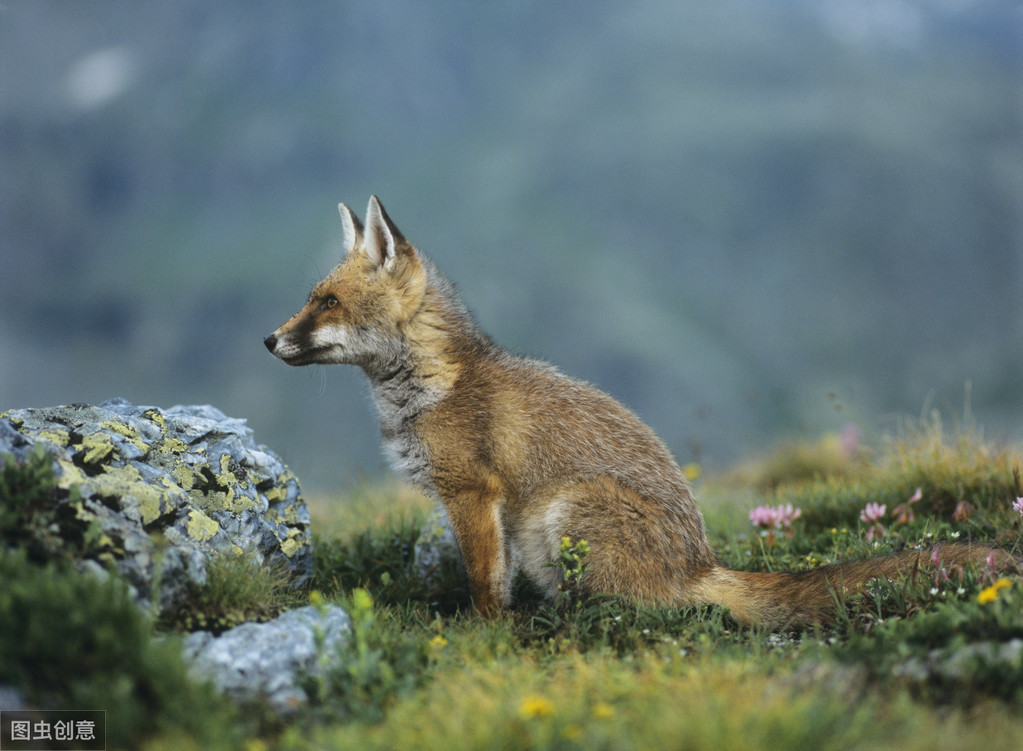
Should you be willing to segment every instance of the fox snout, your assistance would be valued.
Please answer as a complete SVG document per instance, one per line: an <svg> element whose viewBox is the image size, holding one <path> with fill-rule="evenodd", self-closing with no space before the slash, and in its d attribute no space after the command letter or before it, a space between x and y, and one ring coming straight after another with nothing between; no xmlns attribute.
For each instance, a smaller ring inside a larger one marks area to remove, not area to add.
<svg viewBox="0 0 1023 751"><path fill-rule="evenodd" d="M291 365L309 364L305 361L301 359L302 352L295 344L294 339L286 334L278 335L278 330L265 337L263 341L269 352L276 357Z"/></svg>

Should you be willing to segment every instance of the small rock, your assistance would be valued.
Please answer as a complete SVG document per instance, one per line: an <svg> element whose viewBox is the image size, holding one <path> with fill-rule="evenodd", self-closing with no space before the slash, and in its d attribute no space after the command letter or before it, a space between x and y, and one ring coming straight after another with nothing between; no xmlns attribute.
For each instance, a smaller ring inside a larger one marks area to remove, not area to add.
<svg viewBox="0 0 1023 751"><path fill-rule="evenodd" d="M976 671L978 665L997 666L1016 672L1023 670L1023 639L1015 638L1002 642L984 641L951 648L932 649L926 659L910 658L894 666L891 673L895 676L915 682L923 682L936 678L948 680L968 680Z"/></svg>
<svg viewBox="0 0 1023 751"><path fill-rule="evenodd" d="M307 701L308 697L300 685L303 676L322 676L341 661L339 650L347 641L351 632L351 622L344 610L336 606L317 607L308 606L287 612L270 622L242 624L216 637L207 632L195 632L185 638L184 652L194 678L212 680L219 690L238 700L264 700L279 712L291 712Z"/></svg>
<svg viewBox="0 0 1023 751"><path fill-rule="evenodd" d="M417 577L422 580L428 592L438 586L443 573L447 571L464 571L461 555L448 517L443 507L439 506L431 511L414 546L413 553L413 569Z"/></svg>

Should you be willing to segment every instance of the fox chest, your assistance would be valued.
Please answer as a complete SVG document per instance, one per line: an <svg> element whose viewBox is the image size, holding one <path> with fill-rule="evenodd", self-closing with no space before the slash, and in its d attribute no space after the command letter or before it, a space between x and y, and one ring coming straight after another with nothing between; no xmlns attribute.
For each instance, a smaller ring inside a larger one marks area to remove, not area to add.
<svg viewBox="0 0 1023 751"><path fill-rule="evenodd" d="M415 388L413 383L387 383L374 385L373 394L377 409L384 453L392 469L409 481L436 496L432 480L432 461L429 447L420 430L420 422L440 397L426 389Z"/></svg>
<svg viewBox="0 0 1023 751"><path fill-rule="evenodd" d="M381 425L384 453L392 469L408 481L432 493L434 492L431 476L431 464L429 450L424 441L412 430L396 432Z"/></svg>

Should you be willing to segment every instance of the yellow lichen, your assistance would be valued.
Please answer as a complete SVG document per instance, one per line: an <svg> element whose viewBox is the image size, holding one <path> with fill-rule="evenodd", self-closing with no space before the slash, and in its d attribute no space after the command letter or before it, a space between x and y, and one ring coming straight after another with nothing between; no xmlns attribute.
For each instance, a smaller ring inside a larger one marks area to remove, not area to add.
<svg viewBox="0 0 1023 751"><path fill-rule="evenodd" d="M204 509L216 511L223 510L231 510L234 499L234 490L229 488L226 492L222 491L209 491L198 499Z"/></svg>
<svg viewBox="0 0 1023 751"><path fill-rule="evenodd" d="M174 468L171 473L177 485L186 491L191 491L195 486L198 474L187 465L183 463L179 463Z"/></svg>
<svg viewBox="0 0 1023 751"><path fill-rule="evenodd" d="M230 455L223 454L220 461L221 473L216 475L216 479L221 486L230 488L231 486L241 484L234 472L230 471Z"/></svg>
<svg viewBox="0 0 1023 751"><path fill-rule="evenodd" d="M112 420L101 423L101 428L116 433L125 437L130 443L143 450L147 450L147 445L139 434L137 430L122 422Z"/></svg>
<svg viewBox="0 0 1023 751"><path fill-rule="evenodd" d="M63 460L58 460L58 465L61 471L60 477L57 480L57 487L64 490L69 490L86 482L89 478L81 469L69 461Z"/></svg>
<svg viewBox="0 0 1023 751"><path fill-rule="evenodd" d="M270 504L273 504L286 499L286 491L281 485L276 485L263 493L263 494Z"/></svg>
<svg viewBox="0 0 1023 751"><path fill-rule="evenodd" d="M143 524L148 524L160 517L170 506L166 493L148 483L135 467L128 466L121 468L108 468L102 473L94 477L85 479L85 484L93 487L96 494L104 497L120 499L122 507L133 505L137 508ZM129 504L124 502L130 498Z"/></svg>
<svg viewBox="0 0 1023 751"><path fill-rule="evenodd" d="M189 449L188 445L181 440L171 436L166 436L161 440L157 446L158 450L170 453L186 453Z"/></svg>
<svg viewBox="0 0 1023 751"><path fill-rule="evenodd" d="M289 558L293 557L304 545L304 539L298 539L302 537L302 532L298 530L291 530L287 538L281 541L281 551Z"/></svg>
<svg viewBox="0 0 1023 751"><path fill-rule="evenodd" d="M97 464L103 461L112 455L115 451L115 447L110 437L104 433L98 432L83 437L82 448L83 453L82 460L87 464Z"/></svg>
<svg viewBox="0 0 1023 751"><path fill-rule="evenodd" d="M36 440L51 444L61 448L66 447L70 439L69 432L60 428L55 428L48 430L41 430L34 436Z"/></svg>
<svg viewBox="0 0 1023 751"><path fill-rule="evenodd" d="M163 413L156 409L150 409L143 412L143 417L155 423L160 427L161 431L165 431L165 419Z"/></svg>
<svg viewBox="0 0 1023 751"><path fill-rule="evenodd" d="M187 533L194 539L201 542L207 541L213 538L220 530L218 523L200 510L196 509L189 512L187 527Z"/></svg>

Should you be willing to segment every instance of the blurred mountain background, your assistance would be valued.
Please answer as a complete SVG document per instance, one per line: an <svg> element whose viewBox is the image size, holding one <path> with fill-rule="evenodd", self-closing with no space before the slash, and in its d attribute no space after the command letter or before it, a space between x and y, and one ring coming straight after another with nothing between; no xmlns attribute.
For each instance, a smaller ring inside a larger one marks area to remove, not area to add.
<svg viewBox="0 0 1023 751"><path fill-rule="evenodd" d="M341 258L340 200L361 212L376 192L402 231L453 280L487 332L508 349L548 360L616 395L656 429L681 460L720 466L781 440L859 425L868 435L931 406L961 416L967 404L989 435L1023 439L1023 12L1017 0L761 0L594 2L313 2L169 0L161 3L35 0L0 5L0 409L125 398L140 404L210 403L250 422L259 441L278 451L310 489L342 489L385 473L367 388L355 368L290 369L267 354L260 340L299 308L312 285Z"/></svg>

